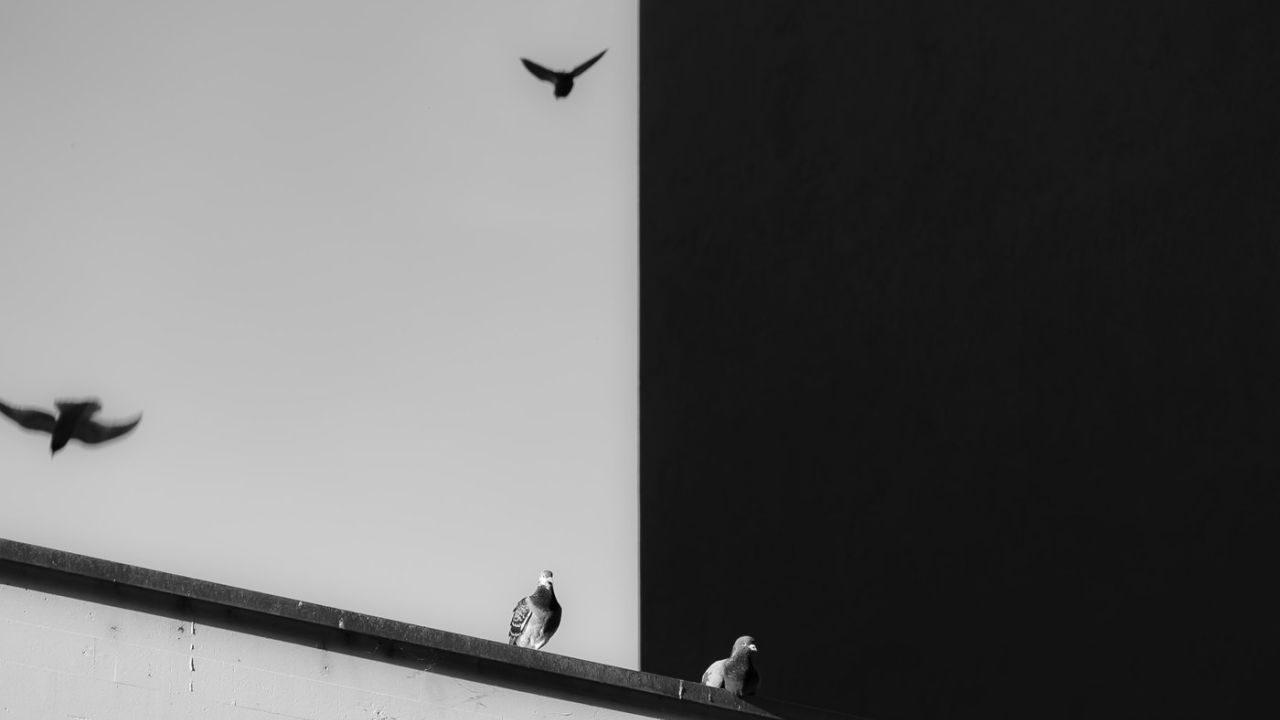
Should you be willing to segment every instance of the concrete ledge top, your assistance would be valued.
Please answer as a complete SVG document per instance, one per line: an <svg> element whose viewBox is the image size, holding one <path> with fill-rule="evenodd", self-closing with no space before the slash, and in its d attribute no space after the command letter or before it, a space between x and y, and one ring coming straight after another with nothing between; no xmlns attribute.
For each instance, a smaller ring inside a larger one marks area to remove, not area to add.
<svg viewBox="0 0 1280 720"><path fill-rule="evenodd" d="M0 538L0 582L7 576L4 567L22 566L88 581L156 593L179 601L195 602L310 626L328 633L338 631L380 641L418 647L545 674L548 684L593 683L621 700L632 693L641 693L653 698L705 706L708 712L727 711L763 718L777 718L772 714L721 689L706 687L697 682L626 669L542 651L519 648L503 643L391 620L292 599Z"/></svg>

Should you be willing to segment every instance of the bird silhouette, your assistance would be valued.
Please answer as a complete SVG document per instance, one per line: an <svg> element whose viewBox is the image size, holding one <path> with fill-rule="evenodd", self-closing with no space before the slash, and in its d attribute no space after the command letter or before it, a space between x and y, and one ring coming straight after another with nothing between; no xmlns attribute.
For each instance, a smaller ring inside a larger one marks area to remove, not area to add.
<svg viewBox="0 0 1280 720"><path fill-rule="evenodd" d="M509 644L538 650L547 643L557 630L561 621L562 609L555 596L552 571L546 570L540 574L537 587L532 594L519 600L513 610L509 631Z"/></svg>
<svg viewBox="0 0 1280 720"><path fill-rule="evenodd" d="M599 60L608 51L606 49L578 66L571 71L557 71L551 70L525 58L521 58L521 62L535 77L555 84L554 95L557 99L568 96L574 86L574 79L583 73Z"/></svg>
<svg viewBox="0 0 1280 720"><path fill-rule="evenodd" d="M102 408L96 399L56 400L57 416L43 410L34 408L17 408L0 401L0 412L25 429L51 434L51 456L56 455L72 438L88 444L102 443L119 437L133 430L141 422L141 414L130 421L117 424L104 424L93 420L92 416Z"/></svg>

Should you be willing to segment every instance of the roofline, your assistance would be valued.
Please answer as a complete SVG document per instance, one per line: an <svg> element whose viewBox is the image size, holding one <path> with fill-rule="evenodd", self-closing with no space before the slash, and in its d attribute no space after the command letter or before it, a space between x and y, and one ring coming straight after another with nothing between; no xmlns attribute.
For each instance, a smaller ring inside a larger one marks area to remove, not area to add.
<svg viewBox="0 0 1280 720"><path fill-rule="evenodd" d="M725 691L694 682L633 670L383 618L0 538L0 582L152 611L176 607L201 616L206 623L234 628L250 627L251 632L354 654L381 656L383 660L413 665L429 657L432 670L465 667L469 673L489 677L495 685L519 684L569 694L653 707L655 699L665 712L718 714L729 712L776 720L776 716ZM675 707L688 702L696 707Z"/></svg>

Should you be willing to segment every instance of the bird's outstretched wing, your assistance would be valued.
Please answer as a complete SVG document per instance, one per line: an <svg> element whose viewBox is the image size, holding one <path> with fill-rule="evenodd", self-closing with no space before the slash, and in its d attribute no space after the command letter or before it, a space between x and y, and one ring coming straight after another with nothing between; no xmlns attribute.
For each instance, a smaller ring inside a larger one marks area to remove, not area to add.
<svg viewBox="0 0 1280 720"><path fill-rule="evenodd" d="M597 62L607 51L607 49L579 65L572 71L571 75L575 77L579 76Z"/></svg>
<svg viewBox="0 0 1280 720"><path fill-rule="evenodd" d="M539 79L553 83L557 81L557 73L527 59L521 58L521 61L530 72Z"/></svg>
<svg viewBox="0 0 1280 720"><path fill-rule="evenodd" d="M76 426L71 436L85 443L94 444L108 441L121 436L133 430L140 422L143 415L139 414L136 418L126 423L109 425L96 422L90 419L81 421Z"/></svg>
<svg viewBox="0 0 1280 720"><path fill-rule="evenodd" d="M513 609L509 632L509 644L515 644L528 622L532 614L532 609L527 597L520 600Z"/></svg>
<svg viewBox="0 0 1280 720"><path fill-rule="evenodd" d="M0 401L0 412L24 428L30 430L52 433L56 423L55 418L52 414L33 408L15 408Z"/></svg>

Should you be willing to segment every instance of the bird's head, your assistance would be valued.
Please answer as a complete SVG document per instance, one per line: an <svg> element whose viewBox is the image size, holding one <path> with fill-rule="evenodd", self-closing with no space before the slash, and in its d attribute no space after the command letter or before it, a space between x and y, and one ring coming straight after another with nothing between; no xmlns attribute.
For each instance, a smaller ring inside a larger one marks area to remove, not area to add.
<svg viewBox="0 0 1280 720"><path fill-rule="evenodd" d="M538 580L538 584L541 586L552 587L553 583L553 573L549 570L545 570L540 573Z"/></svg>
<svg viewBox="0 0 1280 720"><path fill-rule="evenodd" d="M740 636L735 642L733 648L733 654L737 655L743 652L757 652L757 647L753 637L749 636Z"/></svg>

